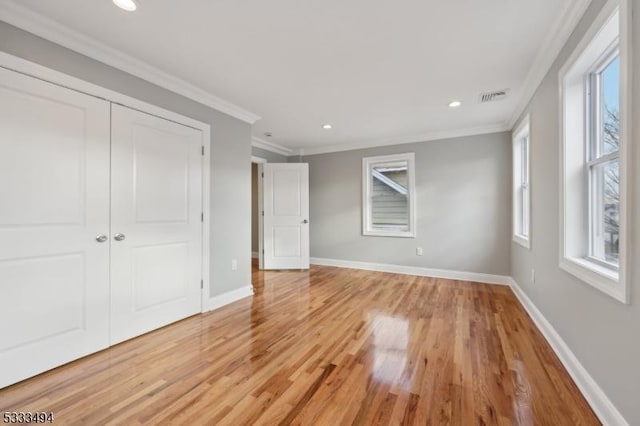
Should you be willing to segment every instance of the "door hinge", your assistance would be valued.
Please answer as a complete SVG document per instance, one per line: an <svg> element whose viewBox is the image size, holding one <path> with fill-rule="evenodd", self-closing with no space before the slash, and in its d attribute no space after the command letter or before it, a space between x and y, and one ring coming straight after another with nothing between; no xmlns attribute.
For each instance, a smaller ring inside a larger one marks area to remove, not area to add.
<svg viewBox="0 0 640 426"><path fill-rule="evenodd" d="M205 148L203 145L201 148L201 153L203 157L205 154Z"/></svg>
<svg viewBox="0 0 640 426"><path fill-rule="evenodd" d="M262 210L261 215L264 216L264 211L263 212Z"/></svg>
<svg viewBox="0 0 640 426"><path fill-rule="evenodd" d="M201 289L203 289L203 280L201 280Z"/></svg>
<svg viewBox="0 0 640 426"><path fill-rule="evenodd" d="M201 222L204 222L204 214L202 211L201 216Z"/></svg>
<svg viewBox="0 0 640 426"><path fill-rule="evenodd" d="M264 254L264 249L262 249L262 254Z"/></svg>
<svg viewBox="0 0 640 426"><path fill-rule="evenodd" d="M263 178L264 178L264 174L262 171L261 176Z"/></svg>

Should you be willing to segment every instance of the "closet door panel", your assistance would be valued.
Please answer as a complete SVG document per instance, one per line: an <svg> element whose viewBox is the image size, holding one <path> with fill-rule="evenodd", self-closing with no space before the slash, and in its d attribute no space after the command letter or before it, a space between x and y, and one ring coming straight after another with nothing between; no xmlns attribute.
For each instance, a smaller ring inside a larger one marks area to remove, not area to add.
<svg viewBox="0 0 640 426"><path fill-rule="evenodd" d="M109 103L50 83L0 68L0 298L2 302L0 320L0 388L107 347L109 342L109 243L95 240L100 235L109 235Z"/></svg>
<svg viewBox="0 0 640 426"><path fill-rule="evenodd" d="M202 225L201 221L202 203L202 132L198 130L118 105L112 105L112 238L112 270L111 343L114 344L200 312L201 306L201 287Z"/></svg>

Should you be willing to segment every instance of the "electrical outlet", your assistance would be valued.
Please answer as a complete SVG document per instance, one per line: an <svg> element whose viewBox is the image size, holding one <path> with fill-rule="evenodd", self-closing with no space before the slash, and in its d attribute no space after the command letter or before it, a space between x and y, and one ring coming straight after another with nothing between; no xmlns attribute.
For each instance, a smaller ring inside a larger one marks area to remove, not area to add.
<svg viewBox="0 0 640 426"><path fill-rule="evenodd" d="M532 284L535 283L535 269L531 269L531 282Z"/></svg>
<svg viewBox="0 0 640 426"><path fill-rule="evenodd" d="M231 269L235 271L236 269L237 271L237 259L232 259L231 264Z"/></svg>
<svg viewBox="0 0 640 426"><path fill-rule="evenodd" d="M416 250L416 255L418 256L422 256L423 254L423 248L421 247L417 247Z"/></svg>

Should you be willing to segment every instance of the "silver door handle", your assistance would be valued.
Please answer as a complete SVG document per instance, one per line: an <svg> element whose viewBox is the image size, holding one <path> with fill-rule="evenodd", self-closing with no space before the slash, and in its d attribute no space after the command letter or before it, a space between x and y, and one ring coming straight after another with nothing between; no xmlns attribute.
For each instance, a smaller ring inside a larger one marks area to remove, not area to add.
<svg viewBox="0 0 640 426"><path fill-rule="evenodd" d="M96 236L96 241L100 243L103 243L107 241L108 239L108 237L107 236L103 234L100 234Z"/></svg>
<svg viewBox="0 0 640 426"><path fill-rule="evenodd" d="M310 222L306 219L304 219L303 222L303 224L306 224Z"/></svg>
<svg viewBox="0 0 640 426"><path fill-rule="evenodd" d="M121 241L125 240L126 236L125 235L121 233L118 233L114 235L114 239L117 241Z"/></svg>

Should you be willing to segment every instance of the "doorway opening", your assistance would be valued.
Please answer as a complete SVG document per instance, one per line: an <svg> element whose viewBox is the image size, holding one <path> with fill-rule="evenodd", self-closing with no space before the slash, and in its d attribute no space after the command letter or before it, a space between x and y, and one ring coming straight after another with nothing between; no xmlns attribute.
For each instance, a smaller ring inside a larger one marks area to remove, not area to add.
<svg viewBox="0 0 640 426"><path fill-rule="evenodd" d="M262 182L260 178L262 171L262 165L268 161L263 158L252 156L251 161L251 237L251 247L252 269L262 269L262 223L261 219L262 191Z"/></svg>

